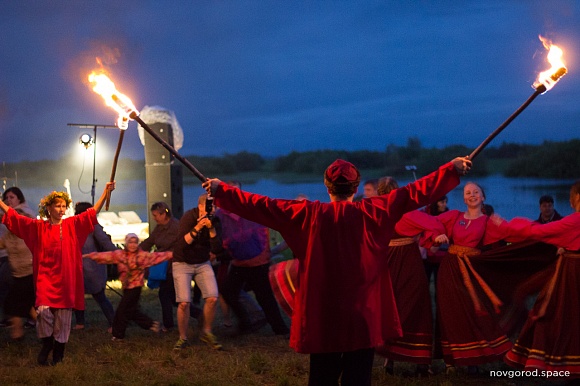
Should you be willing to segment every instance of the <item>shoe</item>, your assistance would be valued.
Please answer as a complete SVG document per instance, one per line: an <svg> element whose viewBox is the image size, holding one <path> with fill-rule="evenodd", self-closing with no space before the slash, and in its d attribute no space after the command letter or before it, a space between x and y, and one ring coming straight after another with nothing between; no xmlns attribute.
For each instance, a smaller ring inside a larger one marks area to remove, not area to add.
<svg viewBox="0 0 580 386"><path fill-rule="evenodd" d="M453 376L457 374L457 370L455 366L446 364L445 367L445 375L449 376Z"/></svg>
<svg viewBox="0 0 580 386"><path fill-rule="evenodd" d="M222 349L222 345L218 343L216 336L211 333L204 333L200 338L201 341L205 343L210 347L215 350L220 350Z"/></svg>
<svg viewBox="0 0 580 386"><path fill-rule="evenodd" d="M124 342L124 338L120 338L113 336L111 340L113 342L121 343Z"/></svg>
<svg viewBox="0 0 580 386"><path fill-rule="evenodd" d="M74 330L84 330L85 328L84 324L78 324L74 326L73 329Z"/></svg>
<svg viewBox="0 0 580 386"><path fill-rule="evenodd" d="M418 364L416 367L415 371L414 376L418 378L426 378L430 377L434 375L434 373L431 368L430 365L424 364Z"/></svg>
<svg viewBox="0 0 580 386"><path fill-rule="evenodd" d="M155 333L159 333L161 328L160 325L160 323L154 320L149 330L153 331Z"/></svg>
<svg viewBox="0 0 580 386"><path fill-rule="evenodd" d="M48 366L48 357L50 353L53 349L54 342L54 338L51 336L49 337L41 338L42 342L42 347L38 355L37 360L38 364L42 366Z"/></svg>
<svg viewBox="0 0 580 386"><path fill-rule="evenodd" d="M474 365L469 365L471 366L467 366L467 375L473 377L477 377L479 374L479 367Z"/></svg>
<svg viewBox="0 0 580 386"><path fill-rule="evenodd" d="M394 375L394 361L386 359L383 366L385 373L386 374L392 376Z"/></svg>
<svg viewBox="0 0 580 386"><path fill-rule="evenodd" d="M54 366L63 361L65 348L65 343L61 343L55 340L54 344L52 365Z"/></svg>
<svg viewBox="0 0 580 386"><path fill-rule="evenodd" d="M189 341L186 339L179 338L179 339L172 349L176 350L180 350L185 348L189 346Z"/></svg>
<svg viewBox="0 0 580 386"><path fill-rule="evenodd" d="M279 329L273 332L276 334L274 335L289 336L290 332L291 331L287 328L283 329Z"/></svg>
<svg viewBox="0 0 580 386"><path fill-rule="evenodd" d="M251 333L256 332L266 325L267 323L266 319L260 319L246 325L240 325L239 329L239 333L242 334L247 334Z"/></svg>

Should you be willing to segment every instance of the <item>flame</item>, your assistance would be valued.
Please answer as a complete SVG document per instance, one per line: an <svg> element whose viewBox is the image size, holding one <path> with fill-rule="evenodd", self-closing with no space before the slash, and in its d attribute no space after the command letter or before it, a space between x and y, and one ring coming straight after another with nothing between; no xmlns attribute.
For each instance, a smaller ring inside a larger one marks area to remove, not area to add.
<svg viewBox="0 0 580 386"><path fill-rule="evenodd" d="M112 81L106 74L93 71L89 74L88 79L93 86L93 91L102 96L107 106L112 107L119 115L118 126L122 128L127 126L127 120L132 118L130 117L134 112L137 116L139 113L133 104L129 97L119 92Z"/></svg>
<svg viewBox="0 0 580 386"><path fill-rule="evenodd" d="M550 40L540 36L539 37L545 47L548 51L547 59L551 66L551 68L540 73L536 81L532 86L537 90L543 86L545 87L544 93L552 88L558 81L561 77L567 73L567 69L562 59L563 53L562 49L557 46L552 44Z"/></svg>
<svg viewBox="0 0 580 386"><path fill-rule="evenodd" d="M118 116L117 123L116 123L118 128L122 130L127 130L129 118L125 116L121 115Z"/></svg>

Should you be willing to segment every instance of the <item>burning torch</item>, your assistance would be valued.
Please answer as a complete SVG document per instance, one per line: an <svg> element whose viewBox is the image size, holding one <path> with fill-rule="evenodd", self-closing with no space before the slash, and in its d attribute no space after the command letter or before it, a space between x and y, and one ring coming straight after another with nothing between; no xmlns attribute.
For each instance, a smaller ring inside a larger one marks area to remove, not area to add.
<svg viewBox="0 0 580 386"><path fill-rule="evenodd" d="M117 90L113 82L103 73L92 72L88 78L90 83L93 84L93 91L102 96L105 101L106 105L111 107L120 115L117 124L121 130L118 144L114 160L111 176L113 182L116 169L117 161L122 143L125 129L128 127L128 120L136 120L151 136L174 156L190 170L201 182L205 182L207 179L195 166L182 156L170 145L149 127L139 116L139 112L128 97ZM106 209L108 209L109 198L108 196Z"/></svg>
<svg viewBox="0 0 580 386"><path fill-rule="evenodd" d="M537 79L532 86L535 90L533 94L505 121L486 138L469 156L472 161L494 138L514 120L538 95L543 94L550 90L559 80L563 76L567 73L567 69L564 64L561 58L563 54L562 50L557 46L551 44L547 40L540 36L540 38L545 48L549 50L547 58L549 63L551 64L551 68L545 71L540 73Z"/></svg>

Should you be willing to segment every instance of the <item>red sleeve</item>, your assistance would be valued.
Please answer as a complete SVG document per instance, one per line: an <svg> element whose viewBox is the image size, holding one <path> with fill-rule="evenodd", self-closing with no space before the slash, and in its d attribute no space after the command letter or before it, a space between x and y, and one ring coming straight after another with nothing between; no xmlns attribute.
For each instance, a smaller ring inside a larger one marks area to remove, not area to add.
<svg viewBox="0 0 580 386"><path fill-rule="evenodd" d="M39 221L19 214L11 207L2 218L2 221L11 232L18 237L24 240L31 251L33 251L38 239L37 222Z"/></svg>
<svg viewBox="0 0 580 386"><path fill-rule="evenodd" d="M279 231L282 226L288 226L292 224L300 224L306 219L307 213L307 206L313 203L306 200L302 201L292 200L272 199L266 196L245 192L237 188L221 182L215 194L215 204L219 207L234 213L246 219ZM292 222L288 222L291 218Z"/></svg>
<svg viewBox="0 0 580 386"><path fill-rule="evenodd" d="M441 222L445 229L445 233L450 239L453 235L453 228L457 219L462 213L458 210L449 210L449 211L442 213L437 216L437 219Z"/></svg>
<svg viewBox="0 0 580 386"><path fill-rule="evenodd" d="M530 228L530 238L547 243L573 251L577 251L580 250L580 232L578 231L580 228L580 212L576 212L557 221L555 221L545 224L531 223Z"/></svg>
<svg viewBox="0 0 580 386"><path fill-rule="evenodd" d="M412 237L420 233L424 233L424 237L428 238L433 238L442 234L445 234L445 228L441 222L437 218L419 210L416 210L411 212L406 213L396 225L395 230L399 235Z"/></svg>
<svg viewBox="0 0 580 386"><path fill-rule="evenodd" d="M459 183L459 176L453 164L450 162L441 167L436 171L418 180L398 189L393 190L388 194L376 197L368 198L362 201L366 211L368 212L369 203L372 203L372 210L378 217L378 221L398 222L405 213L412 211L435 201L456 187ZM387 216L378 216L379 211L385 212Z"/></svg>

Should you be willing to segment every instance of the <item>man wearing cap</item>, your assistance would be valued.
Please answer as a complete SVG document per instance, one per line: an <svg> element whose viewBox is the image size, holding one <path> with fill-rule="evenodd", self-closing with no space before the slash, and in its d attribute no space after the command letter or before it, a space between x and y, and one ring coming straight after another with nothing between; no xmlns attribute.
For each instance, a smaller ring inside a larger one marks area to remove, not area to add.
<svg viewBox="0 0 580 386"><path fill-rule="evenodd" d="M310 354L309 385L337 384L340 377L342 385L370 385L375 347L383 344L391 338L401 336L401 330L390 281L386 258L389 241L394 233L394 226L404 213L426 205L444 195L459 184L459 173L466 174L472 163L466 158L456 158L424 178L384 195L365 199L359 202L352 201L360 182L360 173L352 163L337 159L325 171L324 180L331 202L283 200L245 192L214 179L205 182L201 185L215 197L215 204L219 207L278 231L300 261L291 330L290 346L298 352Z"/></svg>

